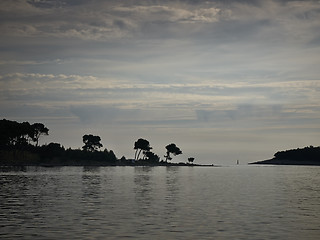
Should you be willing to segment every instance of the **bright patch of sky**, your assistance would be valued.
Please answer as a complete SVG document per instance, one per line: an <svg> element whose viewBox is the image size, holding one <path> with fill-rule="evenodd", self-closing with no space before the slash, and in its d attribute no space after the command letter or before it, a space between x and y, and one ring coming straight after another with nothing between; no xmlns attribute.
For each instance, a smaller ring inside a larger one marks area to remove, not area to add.
<svg viewBox="0 0 320 240"><path fill-rule="evenodd" d="M59 142L66 147L81 148L83 134L96 134L100 136L105 147L114 150L117 156L134 157L133 144L139 137L149 140L154 152L162 157L165 153L165 146L173 141L185 153L172 161L185 161L192 156L200 163L233 164L238 159L243 163L270 158L275 151L312 145L319 146L320 134L320 7L319 1L168 1L135 1L17 0L0 2L0 117L19 121L42 122L50 129L49 136L42 139L42 143Z"/></svg>

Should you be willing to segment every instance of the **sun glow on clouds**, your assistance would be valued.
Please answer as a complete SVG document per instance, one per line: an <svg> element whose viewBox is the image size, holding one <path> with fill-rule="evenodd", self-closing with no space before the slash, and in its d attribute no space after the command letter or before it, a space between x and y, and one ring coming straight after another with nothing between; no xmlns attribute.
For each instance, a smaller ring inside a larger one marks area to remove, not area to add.
<svg viewBox="0 0 320 240"><path fill-rule="evenodd" d="M153 144L164 145L173 141L187 154L193 155L203 161L215 162L244 157L247 161L270 157L274 151L307 145L318 145L320 111L320 57L320 4L316 1L187 1L110 1L18 0L20 1L0 1L1 30L0 45L0 101L1 117L23 121L43 121L51 129L49 139L74 147L81 147L81 134L92 132L98 134L108 142L107 147L115 150L116 154L131 156L132 145L136 138L145 137Z"/></svg>

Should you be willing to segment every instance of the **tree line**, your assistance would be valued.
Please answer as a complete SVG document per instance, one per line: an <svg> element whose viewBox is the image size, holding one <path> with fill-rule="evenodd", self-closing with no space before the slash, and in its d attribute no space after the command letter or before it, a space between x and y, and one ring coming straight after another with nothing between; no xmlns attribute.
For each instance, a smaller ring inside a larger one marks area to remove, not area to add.
<svg viewBox="0 0 320 240"><path fill-rule="evenodd" d="M158 162L160 161L160 157L156 154L151 151L152 148L148 140L140 138L134 144L135 155L134 158L135 161L141 161ZM171 154L175 155L174 156L182 154L182 152L179 147L176 146L176 144L172 143L165 147L166 149L165 162L168 162L168 160L172 160ZM141 151L143 156L141 160L140 157Z"/></svg>
<svg viewBox="0 0 320 240"><path fill-rule="evenodd" d="M293 149L290 150L280 151L274 154L275 159L284 160L290 159L291 160L314 160L320 162L320 147L316 147L310 146L309 147Z"/></svg>
<svg viewBox="0 0 320 240"><path fill-rule="evenodd" d="M23 122L21 123L14 121L4 119L0 121L0 159L2 164L16 165L25 164L34 164L79 165L89 164L104 165L111 165L116 163L117 159L113 151L105 149L103 151L97 150L104 146L99 142L101 141L100 137L91 134L82 136L84 145L82 149L72 149L70 148L66 149L59 143L50 143L39 146L39 139L43 136L49 135L49 130L43 123L37 123L31 124L28 122Z"/></svg>
<svg viewBox="0 0 320 240"><path fill-rule="evenodd" d="M175 156L182 154L182 150L173 143L169 144L165 146L166 152L164 156L164 160L160 160L160 157L152 151L149 141L141 138L134 142L134 159L126 159L123 155L122 159L118 159L112 150L99 150L103 147L100 136L96 136L91 134L87 134L83 135L82 140L84 144L81 149L66 149L59 143L51 143L40 146L39 139L43 136L49 135L49 130L43 123L35 123L23 122L21 123L14 121L4 119L0 121L0 161L4 164L22 164L26 161L31 164L47 164L70 165L96 164L99 165L131 165L160 164L167 165L168 161L172 160L172 155ZM189 163L193 163L194 157L188 158Z"/></svg>
<svg viewBox="0 0 320 240"><path fill-rule="evenodd" d="M160 162L160 157L156 154L151 151L152 148L148 140L140 138L134 144L135 155L134 158L135 161L141 161L156 162L154 163ZM182 154L182 152L179 147L176 146L176 144L172 143L170 144L169 144L165 147L166 151L166 155L164 155L165 161L167 164L168 160L172 160L171 154L175 156ZM193 157L189 157L188 160L189 163L193 163L195 158ZM141 153L142 151L142 159L139 158Z"/></svg>
<svg viewBox="0 0 320 240"><path fill-rule="evenodd" d="M22 147L28 145L32 142L38 147L39 142L39 138L43 135L48 135L49 129L41 123L37 123L31 124L29 122L25 122L19 123L15 121L12 121L4 119L0 121L0 144L1 148L17 147Z"/></svg>

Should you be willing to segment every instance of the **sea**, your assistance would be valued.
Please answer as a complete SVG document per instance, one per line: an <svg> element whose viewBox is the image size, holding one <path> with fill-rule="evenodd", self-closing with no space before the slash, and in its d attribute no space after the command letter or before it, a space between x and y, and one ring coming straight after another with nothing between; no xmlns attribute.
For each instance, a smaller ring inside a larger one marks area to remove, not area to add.
<svg viewBox="0 0 320 240"><path fill-rule="evenodd" d="M255 239L279 239L320 240L320 167L312 166L279 166L235 165L236 166L202 167L172 166L168 167L25 167L16 168L4 167L0 168L0 239L149 239L216 239Z"/></svg>

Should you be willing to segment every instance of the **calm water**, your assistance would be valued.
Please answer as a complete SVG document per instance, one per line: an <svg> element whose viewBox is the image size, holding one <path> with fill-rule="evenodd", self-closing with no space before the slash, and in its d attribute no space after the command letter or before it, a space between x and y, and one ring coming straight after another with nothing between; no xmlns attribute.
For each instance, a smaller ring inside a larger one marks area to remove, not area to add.
<svg viewBox="0 0 320 240"><path fill-rule="evenodd" d="M75 167L45 168L29 167L25 169L5 170L0 171L0 239L247 239L320 239L320 167L266 166L235 166L233 167L188 167L99 167L95 168Z"/></svg>

